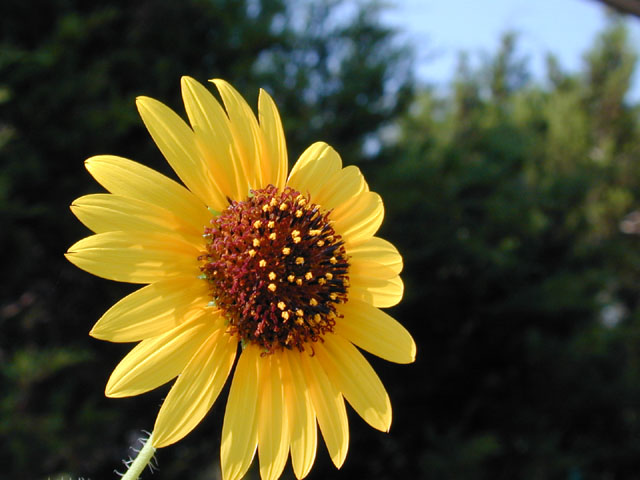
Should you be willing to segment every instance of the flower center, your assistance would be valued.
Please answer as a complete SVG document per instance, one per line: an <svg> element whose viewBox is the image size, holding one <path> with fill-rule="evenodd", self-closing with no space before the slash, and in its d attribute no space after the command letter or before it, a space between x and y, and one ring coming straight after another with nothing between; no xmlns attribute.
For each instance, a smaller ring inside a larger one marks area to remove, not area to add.
<svg viewBox="0 0 640 480"><path fill-rule="evenodd" d="M342 239L335 232L328 218L329 212L323 213L318 205L311 203L308 198L287 186L282 192L271 184L263 189L253 190L245 201L234 201L218 216L211 220L212 226L205 228L204 235L207 240L206 252L200 257L203 276L209 283L213 303L225 312L231 334L237 335L242 342L259 344L268 354L283 348L304 350L304 343L318 341L326 332L332 332L337 316L336 306L347 301L348 273L349 264Z"/></svg>

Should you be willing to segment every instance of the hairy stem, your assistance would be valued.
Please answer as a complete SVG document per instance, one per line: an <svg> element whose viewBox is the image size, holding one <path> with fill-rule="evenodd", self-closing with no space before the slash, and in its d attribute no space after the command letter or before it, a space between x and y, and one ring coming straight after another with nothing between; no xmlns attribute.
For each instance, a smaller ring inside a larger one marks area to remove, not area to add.
<svg viewBox="0 0 640 480"><path fill-rule="evenodd" d="M130 465L127 471L122 478L122 480L137 480L142 472L152 459L156 449L152 445L152 440L153 434L151 434L144 444L142 449L138 453L137 457L135 459Z"/></svg>

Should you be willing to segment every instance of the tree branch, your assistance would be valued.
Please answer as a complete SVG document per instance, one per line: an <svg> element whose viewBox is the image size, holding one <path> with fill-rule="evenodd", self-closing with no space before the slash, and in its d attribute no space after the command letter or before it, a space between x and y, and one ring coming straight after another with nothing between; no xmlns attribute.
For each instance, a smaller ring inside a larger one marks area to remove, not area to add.
<svg viewBox="0 0 640 480"><path fill-rule="evenodd" d="M616 10L622 13L634 15L640 17L640 1L636 0L598 0L601 2L606 4Z"/></svg>

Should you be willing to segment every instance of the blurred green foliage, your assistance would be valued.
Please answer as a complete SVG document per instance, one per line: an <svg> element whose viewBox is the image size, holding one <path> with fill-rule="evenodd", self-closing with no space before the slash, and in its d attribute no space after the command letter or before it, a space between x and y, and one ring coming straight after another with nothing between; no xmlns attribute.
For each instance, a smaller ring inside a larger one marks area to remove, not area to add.
<svg viewBox="0 0 640 480"><path fill-rule="evenodd" d="M371 183L384 192L388 213L383 233L394 239L405 257L406 296L395 312L416 333L419 349L415 387L403 392L402 402L418 404L410 417L399 411L393 431L421 446L411 457L408 474L424 478L635 478L640 450L640 390L638 386L638 327L639 245L637 232L631 213L638 207L640 191L640 134L637 108L625 101L636 59L623 23L614 18L585 57L584 70L576 75L563 72L554 57L549 58L548 79L543 86L530 82L526 62L518 54L516 34L504 35L499 51L478 68L472 68L468 57L461 57L457 76L447 96L427 90L419 94L412 110L401 119L394 143L385 154L387 161Z"/></svg>
<svg viewBox="0 0 640 480"><path fill-rule="evenodd" d="M313 141L324 140L335 146L347 164L359 163L373 189L382 193L388 213L381 234L398 245L405 258L406 299L391 312L413 332L419 347L416 365L402 367L371 359L389 391L395 411L390 435L375 432L351 414L351 451L342 470L336 473L322 445L310 478L524 478L636 478L640 443L639 242L640 220L632 214L640 203L639 108L625 100L636 58L623 23L615 18L595 41L580 73L565 72L554 57L548 59L548 77L543 86L532 82L514 34L504 35L500 48L479 67L461 55L457 77L446 93L413 89L411 53L393 30L380 23L380 5L369 2L287 2L283 0L164 0L88 2L65 0L19 2L10 0L0 3L0 243L4 278L0 295L0 460L7 478L112 478L143 429L150 429L167 387L133 399L104 399L103 390L111 370L130 346L94 341L86 334L97 318L132 287L95 278L67 264L62 255L69 245L88 233L67 210L73 198L99 189L82 167L83 158L107 152L130 157L171 175L138 117L134 103L136 95L154 96L181 113L179 76L228 79L254 104L259 86L272 93L283 117L292 161ZM225 391L203 423L183 441L159 452L160 478L217 478L220 429Z"/></svg>

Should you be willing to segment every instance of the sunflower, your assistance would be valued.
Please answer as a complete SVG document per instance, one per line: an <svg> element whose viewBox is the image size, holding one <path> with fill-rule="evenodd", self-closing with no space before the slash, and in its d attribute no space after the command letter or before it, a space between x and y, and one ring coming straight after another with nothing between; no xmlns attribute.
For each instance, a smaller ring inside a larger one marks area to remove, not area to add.
<svg viewBox="0 0 640 480"><path fill-rule="evenodd" d="M117 365L106 385L107 397L126 397L146 392L177 378L159 410L152 437L153 447L165 447L183 438L202 420L218 396L236 363L225 411L221 443L221 467L224 480L233 480L244 476L257 450L261 478L278 479L290 454L297 479L309 473L316 455L318 424L333 463L340 468L348 451L349 433L344 398L365 421L378 430L389 431L392 407L381 381L359 349L396 363L414 362L416 347L406 328L378 308L394 306L403 297L402 258L393 244L374 236L384 218L381 197L370 190L357 166L343 167L338 153L325 143L317 142L304 151L287 177L287 152L280 116L271 97L261 89L258 104L258 119L238 92L224 80L212 80L220 93L224 108L206 88L187 76L180 84L190 126L164 104L145 96L137 99L138 110L155 143L185 186L131 160L106 154L86 160L87 171L110 193L82 196L70 208L80 221L95 233L71 246L65 256L76 266L102 278L147 285L120 300L101 317L89 333L96 338L116 342L139 342Z"/></svg>

